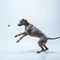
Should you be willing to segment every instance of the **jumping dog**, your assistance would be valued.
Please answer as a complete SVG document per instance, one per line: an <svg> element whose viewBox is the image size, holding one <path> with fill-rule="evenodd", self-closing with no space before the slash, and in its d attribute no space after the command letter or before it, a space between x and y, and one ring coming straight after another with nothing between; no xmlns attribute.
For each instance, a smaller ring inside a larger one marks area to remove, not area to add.
<svg viewBox="0 0 60 60"><path fill-rule="evenodd" d="M31 24L25 19L21 19L19 23L18 22L18 26L23 26L24 24L25 28L25 32L23 32L19 34L15 35L15 37L17 37L21 35L23 36L17 41L17 43L23 38L28 35L31 36L40 38L40 41L39 39L38 44L41 49L41 51L37 51L37 53L41 53L40 52L48 50L48 47L46 45L47 41L49 40L47 39L52 39L52 40L60 38L60 36L55 38L48 38L45 34L32 24Z"/></svg>

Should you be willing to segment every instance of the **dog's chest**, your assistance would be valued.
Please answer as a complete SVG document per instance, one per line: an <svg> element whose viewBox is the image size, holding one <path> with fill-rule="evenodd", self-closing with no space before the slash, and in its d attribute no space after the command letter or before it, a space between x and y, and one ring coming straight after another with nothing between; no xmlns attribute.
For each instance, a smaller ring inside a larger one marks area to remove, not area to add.
<svg viewBox="0 0 60 60"><path fill-rule="evenodd" d="M32 25L29 25L25 27L25 31L29 31L27 30L31 29Z"/></svg>
<svg viewBox="0 0 60 60"><path fill-rule="evenodd" d="M28 35L37 37L38 35L39 37L39 30L35 27L31 25L25 27L25 31L29 32L28 33Z"/></svg>

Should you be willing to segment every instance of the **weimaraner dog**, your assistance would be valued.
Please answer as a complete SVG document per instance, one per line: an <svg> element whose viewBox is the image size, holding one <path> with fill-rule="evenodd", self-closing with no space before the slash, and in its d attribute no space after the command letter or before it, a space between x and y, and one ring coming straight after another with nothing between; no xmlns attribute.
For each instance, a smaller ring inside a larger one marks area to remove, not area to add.
<svg viewBox="0 0 60 60"><path fill-rule="evenodd" d="M28 35L31 36L40 38L40 40L38 42L39 47L41 47L41 51L37 51L37 53L41 53L40 52L48 50L47 46L46 45L46 44L48 40L48 39L52 39L52 40L60 38L60 36L55 38L49 38L41 31L36 27L28 22L26 19L21 19L19 23L18 22L18 26L20 26L24 25L25 27L25 32L23 32L19 34L15 35L15 37L22 35L22 36L17 42L17 43L24 37Z"/></svg>

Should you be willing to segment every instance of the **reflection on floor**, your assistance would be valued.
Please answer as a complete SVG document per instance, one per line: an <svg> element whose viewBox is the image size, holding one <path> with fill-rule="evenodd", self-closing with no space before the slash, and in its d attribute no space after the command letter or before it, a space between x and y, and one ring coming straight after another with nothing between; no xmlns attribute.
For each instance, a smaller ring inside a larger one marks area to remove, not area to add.
<svg viewBox="0 0 60 60"><path fill-rule="evenodd" d="M48 51L39 53L40 54L35 53L40 49L37 44L37 47L36 45L32 45L32 43L30 44L31 43L26 44L28 43L21 44L23 43L18 44L14 43L15 44L11 43L7 43L9 44L4 43L4 45L2 44L0 44L0 60L60 60L60 48L57 46L60 46L59 43L60 45L60 43L55 41L56 42L51 43L53 42L48 42L47 46L48 44L48 47L50 47ZM34 44L35 44L35 43L34 42ZM54 44L53 45L53 43L54 43Z"/></svg>

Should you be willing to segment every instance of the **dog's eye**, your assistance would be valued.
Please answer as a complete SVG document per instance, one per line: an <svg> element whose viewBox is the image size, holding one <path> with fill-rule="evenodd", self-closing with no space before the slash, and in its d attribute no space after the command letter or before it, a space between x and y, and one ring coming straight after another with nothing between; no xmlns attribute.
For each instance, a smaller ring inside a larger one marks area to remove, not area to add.
<svg viewBox="0 0 60 60"><path fill-rule="evenodd" d="M21 20L20 23L23 23Z"/></svg>

